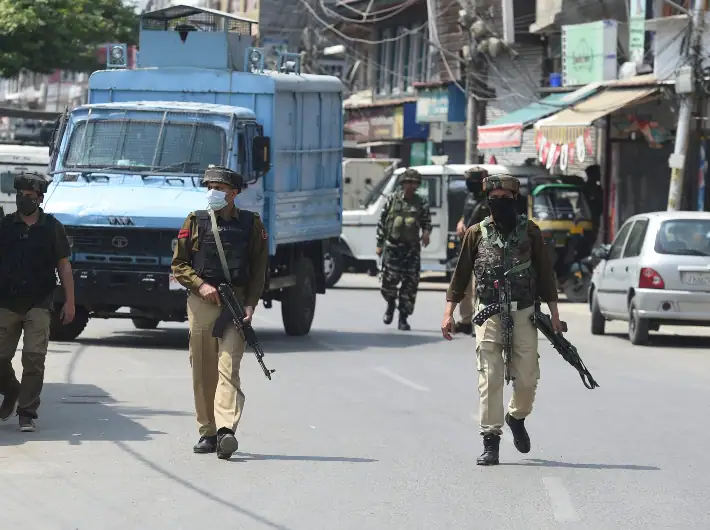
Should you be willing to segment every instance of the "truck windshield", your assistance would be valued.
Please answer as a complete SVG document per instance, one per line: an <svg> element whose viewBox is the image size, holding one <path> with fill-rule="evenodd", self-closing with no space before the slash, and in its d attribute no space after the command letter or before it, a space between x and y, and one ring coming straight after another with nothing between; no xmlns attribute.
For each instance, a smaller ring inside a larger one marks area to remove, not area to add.
<svg viewBox="0 0 710 530"><path fill-rule="evenodd" d="M105 120L97 120L79 122L73 129L64 161L64 168L110 168L114 169L124 167L148 172L161 168L161 171L177 173L201 173L211 164L224 165L226 146L226 132L216 125L205 123L182 123L127 119Z"/></svg>

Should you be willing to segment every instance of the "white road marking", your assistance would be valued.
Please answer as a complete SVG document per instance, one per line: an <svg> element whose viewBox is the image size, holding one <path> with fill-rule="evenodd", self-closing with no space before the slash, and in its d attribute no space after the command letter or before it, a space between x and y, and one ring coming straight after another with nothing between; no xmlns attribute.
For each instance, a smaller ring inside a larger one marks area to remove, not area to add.
<svg viewBox="0 0 710 530"><path fill-rule="evenodd" d="M568 491L560 478L554 477L542 477L543 483L551 500L555 519L559 522L567 522L578 521L579 519L573 505Z"/></svg>
<svg viewBox="0 0 710 530"><path fill-rule="evenodd" d="M391 371L384 367L381 366L374 368L374 370L404 385L419 391L428 392L431 390L426 387L422 386L399 375Z"/></svg>

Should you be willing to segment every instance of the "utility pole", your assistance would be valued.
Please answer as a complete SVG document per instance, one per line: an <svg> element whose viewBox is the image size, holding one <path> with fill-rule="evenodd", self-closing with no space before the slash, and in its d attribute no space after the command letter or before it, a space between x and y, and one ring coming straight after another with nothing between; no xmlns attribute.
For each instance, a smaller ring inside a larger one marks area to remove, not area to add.
<svg viewBox="0 0 710 530"><path fill-rule="evenodd" d="M676 211L680 210L684 175L684 171L692 120L692 114L695 108L696 99L695 95L697 82L695 73L699 71L698 64L701 60L703 30L705 15L705 0L694 0L692 19L692 26L691 43L687 50L686 59L692 64L690 68L683 67L679 71L676 86L676 93L684 95L680 108L674 149L674 153L669 158L669 166L671 170L671 174L667 206L667 211Z"/></svg>
<svg viewBox="0 0 710 530"><path fill-rule="evenodd" d="M484 21L476 12L476 0L459 0L461 7L458 23L466 39L467 45L464 49L464 58L466 66L466 81L467 109L466 132L466 164L474 164L478 162L479 153L478 148L478 127L481 120L481 114L485 113L485 105L481 97L489 92L487 88L487 61L489 56L495 57L502 46L502 41L494 36Z"/></svg>

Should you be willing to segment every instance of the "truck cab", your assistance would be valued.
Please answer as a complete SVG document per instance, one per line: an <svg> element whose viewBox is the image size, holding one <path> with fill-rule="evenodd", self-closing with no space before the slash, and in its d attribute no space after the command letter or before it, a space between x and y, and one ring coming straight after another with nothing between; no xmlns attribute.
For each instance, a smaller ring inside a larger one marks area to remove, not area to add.
<svg viewBox="0 0 710 530"><path fill-rule="evenodd" d="M300 57L286 54L275 58L277 70L265 70L266 51L252 46L252 21L225 13L188 6L173 6L141 15L139 67L132 71L115 64L90 76L89 103L62 116L54 139L50 169L54 179L46 195L44 207L64 224L71 243L77 306L76 321L66 326L53 320L51 335L54 340L74 340L92 318L130 318L138 329L153 329L162 321L185 321L186 290L171 276L170 266L178 232L189 212L207 208L202 176L209 165L225 166L242 173L247 186L237 198L237 207L258 212L268 231L269 261L262 305L267 308L279 301L286 334L307 335L315 313L316 295L324 293L323 253L329 239L340 234L342 221L342 85L336 77L300 74ZM119 60L125 45L109 45L108 61Z"/></svg>

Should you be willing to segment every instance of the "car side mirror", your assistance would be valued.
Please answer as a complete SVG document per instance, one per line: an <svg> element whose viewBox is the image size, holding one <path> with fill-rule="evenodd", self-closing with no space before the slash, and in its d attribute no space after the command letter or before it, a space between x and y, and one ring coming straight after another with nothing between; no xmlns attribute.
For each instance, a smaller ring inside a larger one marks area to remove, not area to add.
<svg viewBox="0 0 710 530"><path fill-rule="evenodd" d="M594 248L591 253L593 257L603 260L609 259L608 258L610 251L611 246L607 244L603 244Z"/></svg>
<svg viewBox="0 0 710 530"><path fill-rule="evenodd" d="M270 155L270 138L265 136L255 136L252 141L252 158L254 171L264 174L268 172L271 166Z"/></svg>

